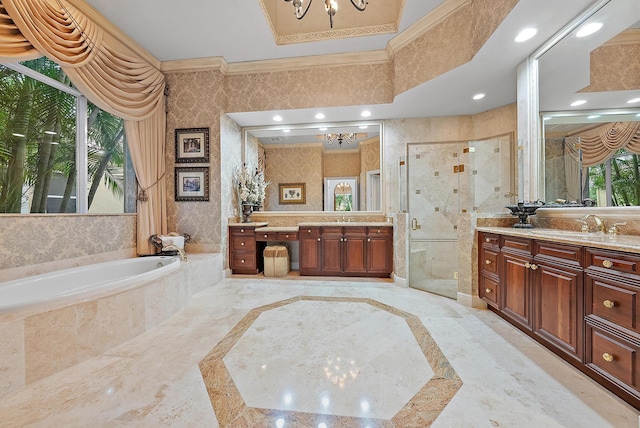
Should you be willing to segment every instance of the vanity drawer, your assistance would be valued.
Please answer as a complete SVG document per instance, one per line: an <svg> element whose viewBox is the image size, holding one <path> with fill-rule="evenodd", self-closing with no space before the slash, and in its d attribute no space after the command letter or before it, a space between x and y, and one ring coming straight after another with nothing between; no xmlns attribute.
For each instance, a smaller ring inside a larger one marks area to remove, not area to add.
<svg viewBox="0 0 640 428"><path fill-rule="evenodd" d="M586 283L587 287L587 315L592 314L623 328L640 333L638 322L638 296L640 288L625 284L618 283L597 277L587 275L587 279Z"/></svg>
<svg viewBox="0 0 640 428"><path fill-rule="evenodd" d="M293 241L298 240L298 232L278 232L278 240L289 241Z"/></svg>
<svg viewBox="0 0 640 428"><path fill-rule="evenodd" d="M570 245L553 243L542 241L535 241L534 252L534 261L547 261L553 263L566 265L577 268L583 268L583 249L580 247Z"/></svg>
<svg viewBox="0 0 640 428"><path fill-rule="evenodd" d="M498 274L498 256L499 252L483 248L481 251L481 256L479 262L480 266L479 267L480 270L486 272L490 272L494 274Z"/></svg>
<svg viewBox="0 0 640 428"><path fill-rule="evenodd" d="M230 227L230 232L232 235L253 236L255 232L255 227L248 227L232 226L234 227Z"/></svg>
<svg viewBox="0 0 640 428"><path fill-rule="evenodd" d="M320 227L300 227L298 233L299 238L301 239L305 237L319 237L321 233L321 231Z"/></svg>
<svg viewBox="0 0 640 428"><path fill-rule="evenodd" d="M274 241L279 240L278 233L276 232L268 232L256 231L255 236L257 241Z"/></svg>
<svg viewBox="0 0 640 428"><path fill-rule="evenodd" d="M587 259L588 267L609 271L626 273L638 275L638 266L640 263L640 256L624 253L611 252L609 251L589 248L587 251Z"/></svg>
<svg viewBox="0 0 640 428"><path fill-rule="evenodd" d="M388 236L392 235L393 231L393 227L367 227L367 234L369 235L384 236Z"/></svg>
<svg viewBox="0 0 640 428"><path fill-rule="evenodd" d="M638 368L638 353L640 350L636 345L588 324L587 329L587 333L591 343L590 351L586 357L587 366L594 370L605 377L617 383L622 383L636 389L640 386Z"/></svg>
<svg viewBox="0 0 640 428"><path fill-rule="evenodd" d="M484 300L490 305L497 308L499 307L499 282L491 276L483 274L480 275L479 292L479 296Z"/></svg>
<svg viewBox="0 0 640 428"><path fill-rule="evenodd" d="M522 253L531 254L532 250L532 240L528 239L522 239L509 236L503 236L502 246L502 250L515 252Z"/></svg>
<svg viewBox="0 0 640 428"><path fill-rule="evenodd" d="M255 251L256 247L256 243L255 238L253 234L249 236L239 235L231 235L231 251L238 251L242 250L251 251Z"/></svg>
<svg viewBox="0 0 640 428"><path fill-rule="evenodd" d="M495 234L486 233L482 233L480 236L480 240L482 247L489 246L498 248L500 244L499 241L499 235Z"/></svg>
<svg viewBox="0 0 640 428"><path fill-rule="evenodd" d="M232 269L242 273L247 270L255 270L257 267L255 253L251 252L234 252L231 257L230 265Z"/></svg>

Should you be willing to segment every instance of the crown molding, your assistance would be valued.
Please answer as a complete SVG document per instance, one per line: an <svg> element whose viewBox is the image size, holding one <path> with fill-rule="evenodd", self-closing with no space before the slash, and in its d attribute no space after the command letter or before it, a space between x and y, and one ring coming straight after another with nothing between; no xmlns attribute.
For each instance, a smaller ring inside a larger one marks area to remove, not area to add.
<svg viewBox="0 0 640 428"><path fill-rule="evenodd" d="M201 58L182 60L166 61L162 61L160 70L163 72L191 72L213 70L218 70L226 75L229 65L223 57L207 57L205 58Z"/></svg>
<svg viewBox="0 0 640 428"><path fill-rule="evenodd" d="M70 4L87 16L88 18L113 37L158 70L161 70L161 62L120 29L84 0L66 0L66 2Z"/></svg>
<svg viewBox="0 0 640 428"><path fill-rule="evenodd" d="M287 58L271 60L242 62L229 64L227 74L247 74L264 73L280 71L290 71L317 68L320 67L331 67L365 65L387 63L391 60L385 50L370 51L301 57Z"/></svg>
<svg viewBox="0 0 640 428"><path fill-rule="evenodd" d="M447 0L428 14L423 17L397 36L390 40L387 45L387 50L391 59L398 51L443 21L463 7L471 3L471 0Z"/></svg>

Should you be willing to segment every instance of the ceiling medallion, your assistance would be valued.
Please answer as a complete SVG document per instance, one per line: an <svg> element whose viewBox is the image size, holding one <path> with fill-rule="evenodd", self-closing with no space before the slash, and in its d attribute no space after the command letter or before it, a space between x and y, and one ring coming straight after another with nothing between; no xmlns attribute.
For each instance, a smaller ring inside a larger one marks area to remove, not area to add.
<svg viewBox="0 0 640 428"><path fill-rule="evenodd" d="M294 13L297 19L300 20L306 15L313 0L309 0L305 7L304 4L305 0L283 0L286 2L290 2L294 7L295 12ZM333 17L336 13L338 9L338 5L337 0L325 0L325 9L330 19L330 27L333 28ZM359 11L364 11L368 3L368 0L350 0L352 5Z"/></svg>
<svg viewBox="0 0 640 428"><path fill-rule="evenodd" d="M356 143L358 140L358 135L355 133L340 133L336 134L325 134L325 140L327 144L331 145L337 142L339 147L341 147L343 142L350 144Z"/></svg>

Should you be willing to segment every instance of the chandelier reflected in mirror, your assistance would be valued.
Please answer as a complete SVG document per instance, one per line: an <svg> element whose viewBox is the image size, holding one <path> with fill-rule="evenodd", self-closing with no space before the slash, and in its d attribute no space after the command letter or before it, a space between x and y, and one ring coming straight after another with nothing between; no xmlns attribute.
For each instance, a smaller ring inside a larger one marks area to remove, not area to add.
<svg viewBox="0 0 640 428"><path fill-rule="evenodd" d="M283 0L286 2L290 2L294 7L294 13L297 19L300 20L306 15L313 0L308 0L305 7L305 0ZM333 28L333 18L338 10L338 4L337 0L325 0L325 10L329 16L330 20L330 27ZM368 0L350 0L352 5L359 11L364 11L368 3Z"/></svg>
<svg viewBox="0 0 640 428"><path fill-rule="evenodd" d="M355 133L339 133L337 134L325 134L325 140L327 144L331 145L337 143L339 147L342 147L342 143L351 144L358 142L358 135Z"/></svg>

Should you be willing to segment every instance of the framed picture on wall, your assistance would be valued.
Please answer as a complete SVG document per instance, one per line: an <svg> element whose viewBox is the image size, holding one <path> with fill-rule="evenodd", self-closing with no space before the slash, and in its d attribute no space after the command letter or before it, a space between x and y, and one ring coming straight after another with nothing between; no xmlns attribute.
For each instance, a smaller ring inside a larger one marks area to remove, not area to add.
<svg viewBox="0 0 640 428"><path fill-rule="evenodd" d="M279 204L306 204L305 183L279 183Z"/></svg>
<svg viewBox="0 0 640 428"><path fill-rule="evenodd" d="M175 130L175 143L176 163L205 163L209 162L209 128L181 128Z"/></svg>
<svg viewBox="0 0 640 428"><path fill-rule="evenodd" d="M209 201L209 167L175 167L175 201Z"/></svg>

